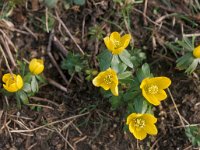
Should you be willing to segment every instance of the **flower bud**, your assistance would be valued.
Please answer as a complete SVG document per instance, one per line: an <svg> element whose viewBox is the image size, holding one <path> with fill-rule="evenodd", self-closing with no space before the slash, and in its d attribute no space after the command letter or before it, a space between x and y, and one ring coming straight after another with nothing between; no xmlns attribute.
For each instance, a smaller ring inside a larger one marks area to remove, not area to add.
<svg viewBox="0 0 200 150"><path fill-rule="evenodd" d="M41 59L35 59L35 58L31 60L29 65L29 69L32 74L37 75L43 72L44 68L44 61Z"/></svg>

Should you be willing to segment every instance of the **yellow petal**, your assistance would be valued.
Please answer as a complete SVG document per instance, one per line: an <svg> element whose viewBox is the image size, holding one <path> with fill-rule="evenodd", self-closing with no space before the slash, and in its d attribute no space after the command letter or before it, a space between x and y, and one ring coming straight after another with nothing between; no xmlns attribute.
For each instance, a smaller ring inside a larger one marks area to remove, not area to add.
<svg viewBox="0 0 200 150"><path fill-rule="evenodd" d="M145 132L151 135L155 135L159 132L158 131L155 125L153 124L146 124L144 128Z"/></svg>
<svg viewBox="0 0 200 150"><path fill-rule="evenodd" d="M120 41L121 37L119 33L117 32L112 32L110 36L110 40L113 41L118 40L116 41Z"/></svg>
<svg viewBox="0 0 200 150"><path fill-rule="evenodd" d="M9 92L16 92L17 90L15 84L10 85L9 87L5 84L3 84L4 89L8 91Z"/></svg>
<svg viewBox="0 0 200 150"><path fill-rule="evenodd" d="M37 64L36 66L37 62L37 58L36 60L35 58L31 60L29 64L29 69L31 73L34 73L35 68L36 70Z"/></svg>
<svg viewBox="0 0 200 150"><path fill-rule="evenodd" d="M10 77L12 75L9 73L5 74L4 73L2 80L5 84Z"/></svg>
<svg viewBox="0 0 200 150"><path fill-rule="evenodd" d="M101 83L101 81L99 75L95 77L92 81L93 85L97 87L99 87Z"/></svg>
<svg viewBox="0 0 200 150"><path fill-rule="evenodd" d="M165 77L153 77L155 78L150 78L150 82L153 84L157 85L159 89L165 89L169 87L171 83L171 80L169 78Z"/></svg>
<svg viewBox="0 0 200 150"><path fill-rule="evenodd" d="M134 120L137 116L137 114L135 113L130 114L127 118L127 120L126 124L129 125L133 119Z"/></svg>
<svg viewBox="0 0 200 150"><path fill-rule="evenodd" d="M196 47L193 51L193 56L197 58L200 58L200 45Z"/></svg>
<svg viewBox="0 0 200 150"><path fill-rule="evenodd" d="M104 42L108 50L112 52L114 51L114 46L112 42L111 42L109 37L105 37L104 40Z"/></svg>
<svg viewBox="0 0 200 150"><path fill-rule="evenodd" d="M42 65L44 65L44 60L42 59L36 59L38 60L36 61Z"/></svg>
<svg viewBox="0 0 200 150"><path fill-rule="evenodd" d="M114 96L118 96L118 85L115 85L111 87L111 91Z"/></svg>
<svg viewBox="0 0 200 150"><path fill-rule="evenodd" d="M38 64L34 71L34 74L37 75L43 72L44 68L44 65L42 65L38 63Z"/></svg>
<svg viewBox="0 0 200 150"><path fill-rule="evenodd" d="M167 95L165 91L161 89L160 89L156 95L155 93L155 96L159 101L164 100L167 98Z"/></svg>
<svg viewBox="0 0 200 150"><path fill-rule="evenodd" d="M19 75L17 75L16 80L16 85L18 90L20 90L23 86L23 80L21 76Z"/></svg>
<svg viewBox="0 0 200 150"><path fill-rule="evenodd" d="M124 34L126 35L122 36L121 41L122 47L125 49L129 44L131 39L131 35L129 34Z"/></svg>
<svg viewBox="0 0 200 150"><path fill-rule="evenodd" d="M151 94L147 94L145 90L143 88L142 93L142 95L145 97L148 102L156 106L160 104L160 102L155 96Z"/></svg>
<svg viewBox="0 0 200 150"><path fill-rule="evenodd" d="M140 85L140 88L143 89L148 83L149 78L144 78L146 79L143 79Z"/></svg>
<svg viewBox="0 0 200 150"><path fill-rule="evenodd" d="M115 54L119 54L126 49L124 48L126 47L120 47L116 49L114 49L112 53Z"/></svg>
<svg viewBox="0 0 200 150"><path fill-rule="evenodd" d="M129 126L129 128L130 132L134 135L136 139L143 140L145 137L146 139L147 134L143 129L134 127L134 123L132 121Z"/></svg>
<svg viewBox="0 0 200 150"><path fill-rule="evenodd" d="M156 118L151 114L143 114L142 118L148 123L153 124L157 122L157 118Z"/></svg>

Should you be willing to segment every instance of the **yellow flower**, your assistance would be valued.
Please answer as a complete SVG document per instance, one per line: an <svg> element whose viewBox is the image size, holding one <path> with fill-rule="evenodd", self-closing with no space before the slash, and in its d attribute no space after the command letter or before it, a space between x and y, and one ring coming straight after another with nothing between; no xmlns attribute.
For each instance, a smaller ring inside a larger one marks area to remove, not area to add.
<svg viewBox="0 0 200 150"><path fill-rule="evenodd" d="M92 82L93 82L94 86L99 87L99 86L103 88L104 90L108 90L111 89L112 94L116 96L118 96L118 78L116 72L112 69L110 68L105 71L101 72L94 78Z"/></svg>
<svg viewBox="0 0 200 150"><path fill-rule="evenodd" d="M4 89L8 91L9 92L15 92L19 90L23 87L23 81L21 76L19 75L18 75L7 73L8 74L4 74L2 79L5 84L3 84Z"/></svg>
<svg viewBox="0 0 200 150"><path fill-rule="evenodd" d="M129 34L125 34L125 35L121 37L119 33L118 32L115 32L111 33L110 37L106 37L104 38L104 42L109 51L113 52L111 53L114 54L119 54L128 46L131 39L131 35Z"/></svg>
<svg viewBox="0 0 200 150"><path fill-rule="evenodd" d="M127 118L127 122L126 123L129 127L130 132L134 135L136 139L143 140L145 137L146 139L147 134L154 135L156 135L158 131L157 130L156 126L154 125L157 121L157 117L156 119L153 115L149 114L139 114L134 113L130 114Z"/></svg>
<svg viewBox="0 0 200 150"><path fill-rule="evenodd" d="M193 51L193 56L197 58L200 58L200 45L196 47Z"/></svg>
<svg viewBox="0 0 200 150"><path fill-rule="evenodd" d="M166 93L163 89L165 89L169 87L171 83L171 80L169 78L165 77L155 77L153 78L147 78L143 79L142 83L141 83L140 87L142 90L142 94L147 100L148 101L152 104L157 106L158 105L161 103L159 102L167 98L167 94Z"/></svg>
<svg viewBox="0 0 200 150"><path fill-rule="evenodd" d="M32 74L37 75L41 73L44 69L44 61L41 59L35 59L35 58L31 60L29 65L29 69Z"/></svg>

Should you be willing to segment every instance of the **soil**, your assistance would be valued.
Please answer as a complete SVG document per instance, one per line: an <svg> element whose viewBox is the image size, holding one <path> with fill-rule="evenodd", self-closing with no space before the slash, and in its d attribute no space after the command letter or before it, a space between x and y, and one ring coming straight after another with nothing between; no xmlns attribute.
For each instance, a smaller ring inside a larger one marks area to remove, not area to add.
<svg viewBox="0 0 200 150"><path fill-rule="evenodd" d="M33 110L29 107L24 105L21 109L17 109L16 102L14 98L1 95L0 108L0 149L5 150L63 150L67 149L88 150L104 149L113 150L130 150L139 149L143 150L150 149L169 150L199 149L193 146L186 136L184 128L179 115L189 124L200 124L200 82L199 78L200 74L199 67L196 70L194 74L188 76L182 71L176 69L176 57L171 50L165 47L165 43L174 41L182 38L183 34L192 34L199 33L200 17L199 13L193 13L188 1L172 0L163 1L157 0L147 0L147 6L145 3L131 4L131 6L127 11L129 15L128 24L130 23L130 28L126 24L122 15L123 5L109 0L87 0L84 6L71 5L68 9L64 8L62 1L58 1L56 8L48 8L43 4L36 1L36 3L29 1L24 1L14 7L9 16L0 21L0 31L4 32L19 52L15 52L13 47L10 43L9 45L15 60L29 60L34 57L45 59L45 69L44 73L45 77L52 80L67 89L66 92L52 84L43 84L40 88L39 92L30 102L34 104L38 103L45 106L40 111ZM76 44L87 54L90 60L90 67L98 70L98 64L95 57L101 50L104 44L102 40L94 39L90 34L91 28L98 25L106 34L115 31L122 31L121 29L132 34L133 38L132 45L143 50L147 56L147 60L155 76L168 76L172 81L170 88L171 94L176 104L175 106L170 96L159 106L154 110L155 115L158 119L157 126L159 132L157 136L150 136L142 141L138 141L128 132L124 131L125 118L124 117L125 110L121 108L117 110L110 110L111 106L108 100L102 97L98 89L93 87L91 81L85 81L85 76L76 74L71 78L67 71L62 70L66 79L71 83L66 84L49 55L50 52L59 66L62 60L69 51L82 55ZM55 18L55 24L47 33L44 18L47 11L49 12L49 17ZM8 71L2 55L0 55L1 75ZM0 6L0 15L3 16L4 8L8 2L4 0ZM70 36L63 27L59 17L72 35L74 40ZM187 17L189 21L173 14L175 13ZM59 42L50 38L53 33ZM17 69L9 61L12 71ZM196 45L200 43L200 38L196 37ZM60 45L64 47L64 52L61 51ZM50 40L54 41L48 48ZM179 111L180 115L177 113L176 106Z"/></svg>

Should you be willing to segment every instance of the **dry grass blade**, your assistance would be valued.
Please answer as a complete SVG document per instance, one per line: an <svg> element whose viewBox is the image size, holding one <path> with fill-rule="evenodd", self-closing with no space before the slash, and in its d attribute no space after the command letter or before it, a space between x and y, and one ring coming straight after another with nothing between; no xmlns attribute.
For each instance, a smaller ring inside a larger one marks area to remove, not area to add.
<svg viewBox="0 0 200 150"><path fill-rule="evenodd" d="M63 119L59 120L49 123L46 124L42 126L40 126L36 128L28 130L13 130L9 132L14 133L28 132L32 132L43 128L48 126L56 124L61 122L68 121L69 120L78 118L85 115L89 114L89 112L84 113L79 115L77 115Z"/></svg>
<svg viewBox="0 0 200 150"><path fill-rule="evenodd" d="M47 49L47 53L53 64L56 68L63 79L68 86L69 83L64 74L57 63L53 56L51 52L52 41L54 36L54 31L53 29L49 37L48 45Z"/></svg>
<svg viewBox="0 0 200 150"><path fill-rule="evenodd" d="M47 99L47 98L34 97L30 97L30 99L32 99L36 101L41 101L50 103L58 107L59 107L59 104L56 103L52 101Z"/></svg>
<svg viewBox="0 0 200 150"><path fill-rule="evenodd" d="M5 60L6 64L7 67L10 73L13 74L9 64L6 56L0 44L0 50Z"/></svg>
<svg viewBox="0 0 200 150"><path fill-rule="evenodd" d="M48 83L63 91L67 93L68 92L67 88L66 88L60 84L53 80L49 78L47 78Z"/></svg>
<svg viewBox="0 0 200 150"><path fill-rule="evenodd" d="M170 96L175 108L181 122L182 126L186 127L185 126L185 125L183 121L182 117L178 109L174 99L169 88L167 90Z"/></svg>
<svg viewBox="0 0 200 150"><path fill-rule="evenodd" d="M61 19L58 14L56 10L55 13L56 11L56 18L61 24L65 30L67 34L68 34L75 44L81 53L84 55L84 53L82 49L77 43L73 36L69 30Z"/></svg>

